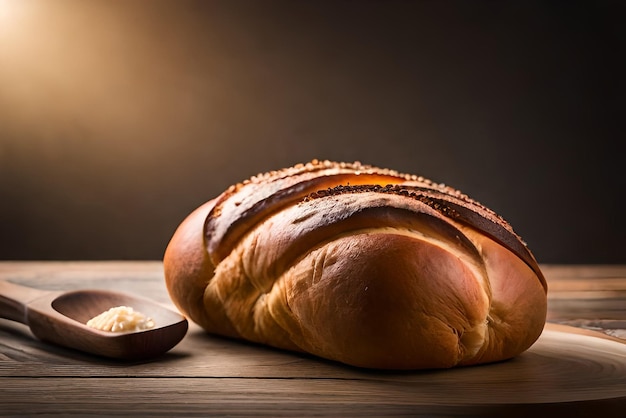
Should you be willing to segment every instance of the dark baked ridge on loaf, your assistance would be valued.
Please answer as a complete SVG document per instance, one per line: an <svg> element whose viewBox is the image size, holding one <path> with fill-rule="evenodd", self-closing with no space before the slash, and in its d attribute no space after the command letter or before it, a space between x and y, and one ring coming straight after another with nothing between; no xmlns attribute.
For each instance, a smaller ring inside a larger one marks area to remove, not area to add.
<svg viewBox="0 0 626 418"><path fill-rule="evenodd" d="M501 217L454 189L418 177L364 165L313 161L309 164L258 176L231 188L190 215L179 227L166 251L164 262L168 291L179 308L208 331L237 338L242 338L286 349L303 351L356 366L401 369L444 367L504 360L523 352L539 337L546 317L546 282L531 252Z"/></svg>

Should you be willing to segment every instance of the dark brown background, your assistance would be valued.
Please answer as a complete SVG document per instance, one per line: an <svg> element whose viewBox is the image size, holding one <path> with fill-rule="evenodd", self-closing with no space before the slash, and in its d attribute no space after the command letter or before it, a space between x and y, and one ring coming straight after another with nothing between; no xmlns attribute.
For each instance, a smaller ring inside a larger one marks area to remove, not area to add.
<svg viewBox="0 0 626 418"><path fill-rule="evenodd" d="M0 0L0 259L159 259L175 227L190 211L231 184L262 171L280 168L314 158L359 161L422 175L456 187L502 214L528 243L541 263L626 263L624 208L624 74L625 8L622 1L555 2L459 1L284 1L86 1Z"/></svg>

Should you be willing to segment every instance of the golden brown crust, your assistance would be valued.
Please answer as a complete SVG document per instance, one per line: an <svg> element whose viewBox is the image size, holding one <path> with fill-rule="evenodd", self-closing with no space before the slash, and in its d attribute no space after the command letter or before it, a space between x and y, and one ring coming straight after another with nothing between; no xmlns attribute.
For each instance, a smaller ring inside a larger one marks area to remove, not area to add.
<svg viewBox="0 0 626 418"><path fill-rule="evenodd" d="M210 332L258 342L285 349L303 351L356 366L391 369L440 368L503 360L523 352L539 337L546 317L546 284L534 257L506 222L490 210L457 191L422 178L362 165L313 161L309 164L258 176L231 189L192 213L175 232L164 257L166 281L170 295L181 311Z"/></svg>
<svg viewBox="0 0 626 418"><path fill-rule="evenodd" d="M204 241L204 225L207 215L214 206L215 199L204 204L191 213L176 230L164 254L164 272L166 280L166 285L171 298L178 308L194 321L206 329L210 329L219 334L234 337L238 336L232 327L228 318L220 314L220 309L211 309L211 313L207 315L207 308L218 302L210 298L204 299L205 290L213 277L214 266L206 253Z"/></svg>

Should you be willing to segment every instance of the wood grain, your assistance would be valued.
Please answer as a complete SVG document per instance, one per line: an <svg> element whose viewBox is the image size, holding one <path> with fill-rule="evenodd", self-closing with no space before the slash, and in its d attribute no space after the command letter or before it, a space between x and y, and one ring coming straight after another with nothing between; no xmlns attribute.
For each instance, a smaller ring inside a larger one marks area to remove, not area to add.
<svg viewBox="0 0 626 418"><path fill-rule="evenodd" d="M164 357L144 362L117 362L42 343L34 339L25 325L0 319L0 416L14 416L20 413L49 415L190 416L356 416L524 416L535 413L565 413L571 416L623 416L626 411L626 345L622 339L589 328L590 323L621 325L626 303L619 309L606 309L601 299L590 299L589 292L603 292L610 306L624 300L626 289L626 267L594 267L548 266L544 269L553 293L550 297L550 314L558 323L549 323L537 343L521 356L503 363L442 371L388 372L361 370L307 356L275 350L266 347L209 336L192 323L184 340ZM137 292L166 304L170 304L162 279L161 263L155 262L50 263L22 263L0 262L0 278L42 288L59 289L92 287ZM578 328L565 325L587 320ZM579 300L587 309L577 310Z"/></svg>

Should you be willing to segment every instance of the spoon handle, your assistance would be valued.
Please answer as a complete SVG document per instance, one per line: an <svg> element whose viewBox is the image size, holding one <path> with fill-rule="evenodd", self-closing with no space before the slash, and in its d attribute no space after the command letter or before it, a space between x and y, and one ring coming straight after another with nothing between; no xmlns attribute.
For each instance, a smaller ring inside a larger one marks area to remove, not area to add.
<svg viewBox="0 0 626 418"><path fill-rule="evenodd" d="M49 293L49 292L20 285L6 281L0 280L0 318L4 318L22 323L27 325L27 304L34 300Z"/></svg>

